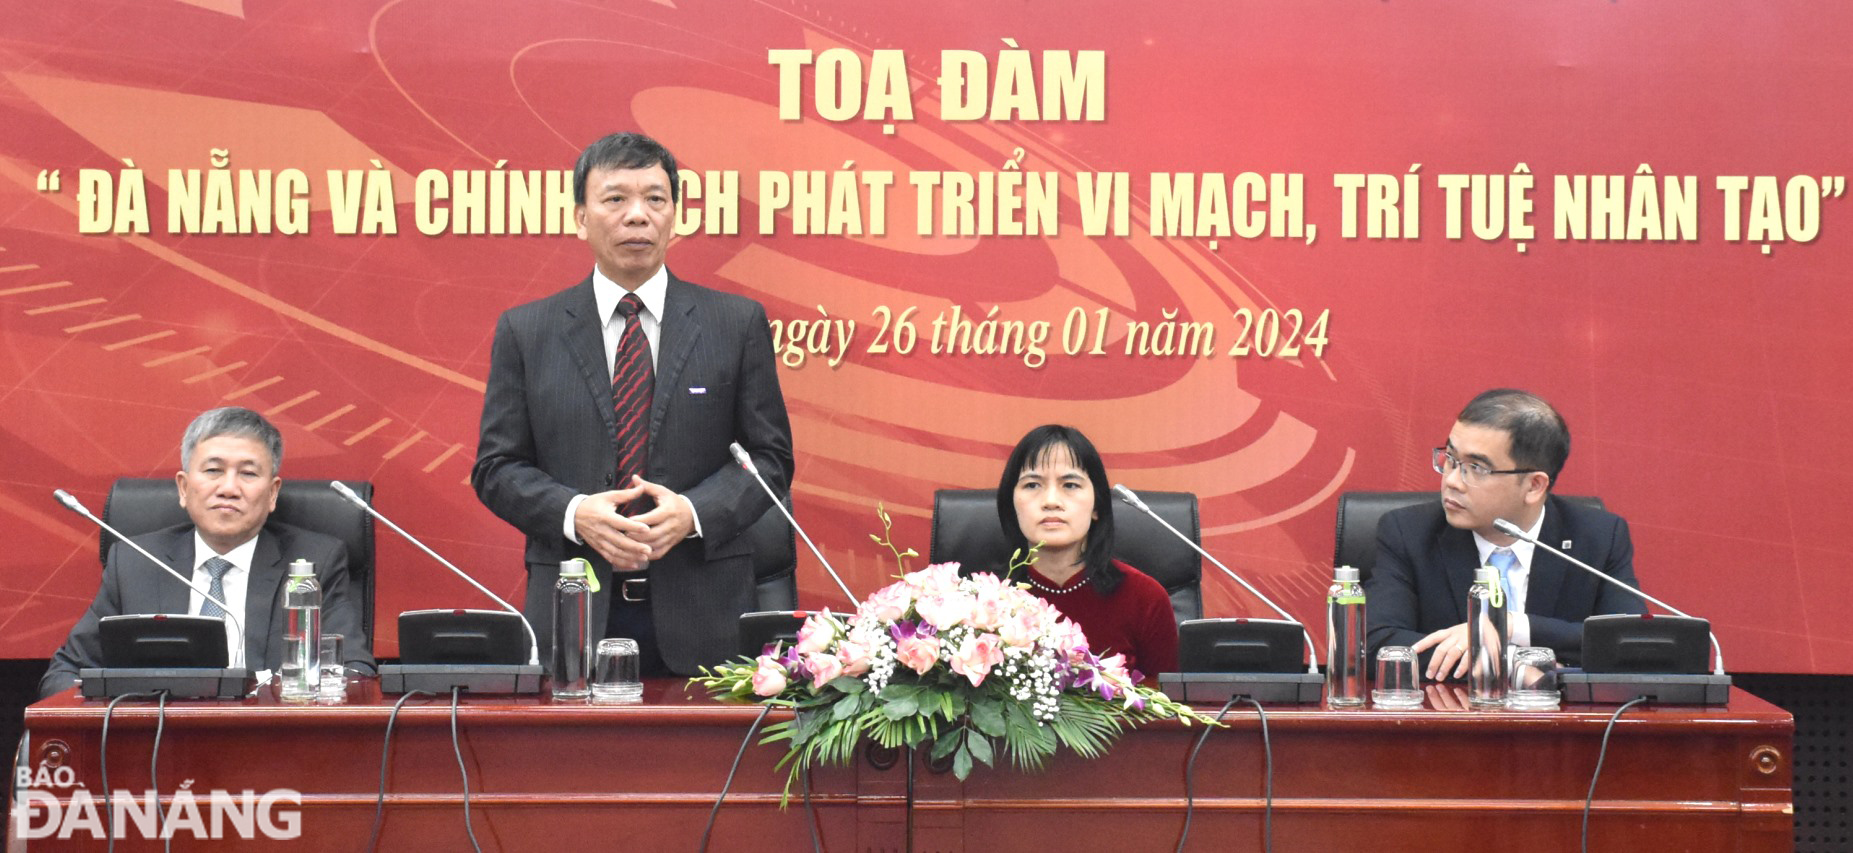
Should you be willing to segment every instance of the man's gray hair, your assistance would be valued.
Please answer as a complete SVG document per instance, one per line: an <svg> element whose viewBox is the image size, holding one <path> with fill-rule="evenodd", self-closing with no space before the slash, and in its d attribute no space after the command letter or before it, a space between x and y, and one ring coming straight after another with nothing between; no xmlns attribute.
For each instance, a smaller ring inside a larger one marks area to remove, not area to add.
<svg viewBox="0 0 1853 853"><path fill-rule="evenodd" d="M240 407L223 407L204 412L193 420L184 433L181 450L183 468L189 468L194 450L200 442L220 436L234 436L248 438L266 447L269 452L273 466L272 475L279 475L283 458L282 438L280 432L258 412Z"/></svg>

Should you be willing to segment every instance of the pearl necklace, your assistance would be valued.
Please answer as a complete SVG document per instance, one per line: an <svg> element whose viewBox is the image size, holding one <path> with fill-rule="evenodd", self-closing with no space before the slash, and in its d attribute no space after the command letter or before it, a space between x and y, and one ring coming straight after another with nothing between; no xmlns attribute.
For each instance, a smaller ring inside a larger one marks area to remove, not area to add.
<svg viewBox="0 0 1853 853"><path fill-rule="evenodd" d="M1047 594L1058 595L1078 590L1086 586L1091 579L1084 574L1082 580L1073 586L1062 588L1051 587L1037 581L1034 576L1026 576L1032 587Z"/></svg>

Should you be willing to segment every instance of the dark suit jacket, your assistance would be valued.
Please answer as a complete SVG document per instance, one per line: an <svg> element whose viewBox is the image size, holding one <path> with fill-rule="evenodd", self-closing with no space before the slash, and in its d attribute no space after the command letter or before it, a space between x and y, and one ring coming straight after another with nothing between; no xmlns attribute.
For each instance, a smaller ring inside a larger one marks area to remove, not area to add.
<svg viewBox="0 0 1853 853"><path fill-rule="evenodd" d="M340 540L272 520L259 533L247 584L245 612L240 615L245 633L245 659L251 670L279 670L283 653L284 603L282 594L289 563L299 558L311 561L323 589L322 631L343 635L347 666L369 673L373 671L370 643L362 627L361 596L349 587L346 547ZM119 542L110 548L98 594L54 656L39 688L43 697L74 685L79 669L101 665L99 622L103 617L125 614L187 614L191 589L127 546ZM190 574L195 561L193 525L182 524L132 538L185 576Z"/></svg>
<svg viewBox="0 0 1853 853"><path fill-rule="evenodd" d="M686 540L647 567L657 639L666 666L684 675L738 655L738 615L756 609L749 539L741 534L771 506L770 499L731 458L728 445L739 441L776 491L789 488L793 460L789 422L780 388L766 314L758 302L685 282L670 274L661 318L645 478L688 497L698 514L703 536ZM504 312L496 327L472 483L484 505L527 535L528 582L525 609L546 655L551 639L552 591L561 561L581 556L591 561L601 586L592 603L592 637L603 636L613 582L610 565L587 546L572 543L563 533L566 508L572 497L613 488L617 457L611 386L591 276L572 288Z"/></svg>
<svg viewBox="0 0 1853 853"><path fill-rule="evenodd" d="M1410 645L1428 634L1466 621L1466 595L1480 561L1471 532L1448 525L1438 497L1434 502L1385 514L1378 525L1378 552L1372 575L1366 583L1368 635L1372 652L1385 645ZM1530 620L1532 645L1552 648L1565 665L1579 664L1582 621L1595 614L1646 613L1644 603L1626 591L1605 582L1544 549L1534 548L1525 611ZM1637 588L1632 563L1632 547L1626 520L1606 511L1580 506L1550 495L1539 539Z"/></svg>

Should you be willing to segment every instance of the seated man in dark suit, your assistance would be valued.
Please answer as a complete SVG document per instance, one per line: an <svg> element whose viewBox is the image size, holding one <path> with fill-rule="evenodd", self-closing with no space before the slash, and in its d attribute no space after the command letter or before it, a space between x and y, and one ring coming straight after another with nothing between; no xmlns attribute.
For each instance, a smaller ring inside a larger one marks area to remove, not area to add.
<svg viewBox="0 0 1853 853"><path fill-rule="evenodd" d="M1497 531L1493 522L1501 518L1622 581L1636 586L1628 524L1617 515L1564 501L1550 492L1570 452L1570 435L1563 419L1545 400L1523 391L1496 389L1479 394L1461 411L1444 447L1433 449L1433 465L1442 476L1439 501L1386 514L1379 523L1377 561L1366 587L1371 651L1387 645L1407 645L1423 655L1429 679L1464 677L1468 670L1467 593L1477 566L1498 566L1506 579L1510 636L1514 644L1550 647L1566 665L1580 662L1582 621L1592 615L1645 612L1645 605L1630 593L1593 576L1548 551Z"/></svg>
<svg viewBox="0 0 1853 853"><path fill-rule="evenodd" d="M276 428L255 411L232 407L210 410L191 422L180 446L183 468L176 476L179 500L193 522L134 537L138 544L216 594L240 614L245 636L236 637L236 622L226 620L228 660L256 671L279 669L283 652L283 589L288 563L301 558L312 562L323 591L322 632L342 634L348 667L371 673L373 661L362 621L359 591L349 588L346 546L338 539L269 520L281 487L282 438ZM80 668L100 666L99 620L112 615L161 613L220 615L219 607L121 542L111 546L97 596L52 660L39 688L45 697L74 685Z"/></svg>

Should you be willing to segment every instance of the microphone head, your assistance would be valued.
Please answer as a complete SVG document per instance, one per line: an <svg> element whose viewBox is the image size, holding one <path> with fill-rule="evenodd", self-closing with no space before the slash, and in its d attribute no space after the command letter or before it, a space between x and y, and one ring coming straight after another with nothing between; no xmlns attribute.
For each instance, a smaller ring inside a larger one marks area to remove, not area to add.
<svg viewBox="0 0 1853 853"><path fill-rule="evenodd" d="M744 449L737 441L729 445L729 450L736 462L749 471L756 472L756 469L750 457Z"/></svg>
<svg viewBox="0 0 1853 853"><path fill-rule="evenodd" d="M338 480L331 480L329 487L350 501L358 505L365 506L365 501L349 487L344 483Z"/></svg>
<svg viewBox="0 0 1853 853"><path fill-rule="evenodd" d="M1494 521L1494 526L1501 532L1511 536L1526 540L1532 539L1527 533L1508 520L1501 518Z"/></svg>
<svg viewBox="0 0 1853 853"><path fill-rule="evenodd" d="M72 511L82 513L85 509L81 503L76 498L66 491L62 489L54 489L54 498L61 504Z"/></svg>
<svg viewBox="0 0 1853 853"><path fill-rule="evenodd" d="M1131 505L1141 509L1146 508L1144 503L1133 491L1121 484L1116 483L1113 487L1112 491L1124 501Z"/></svg>

